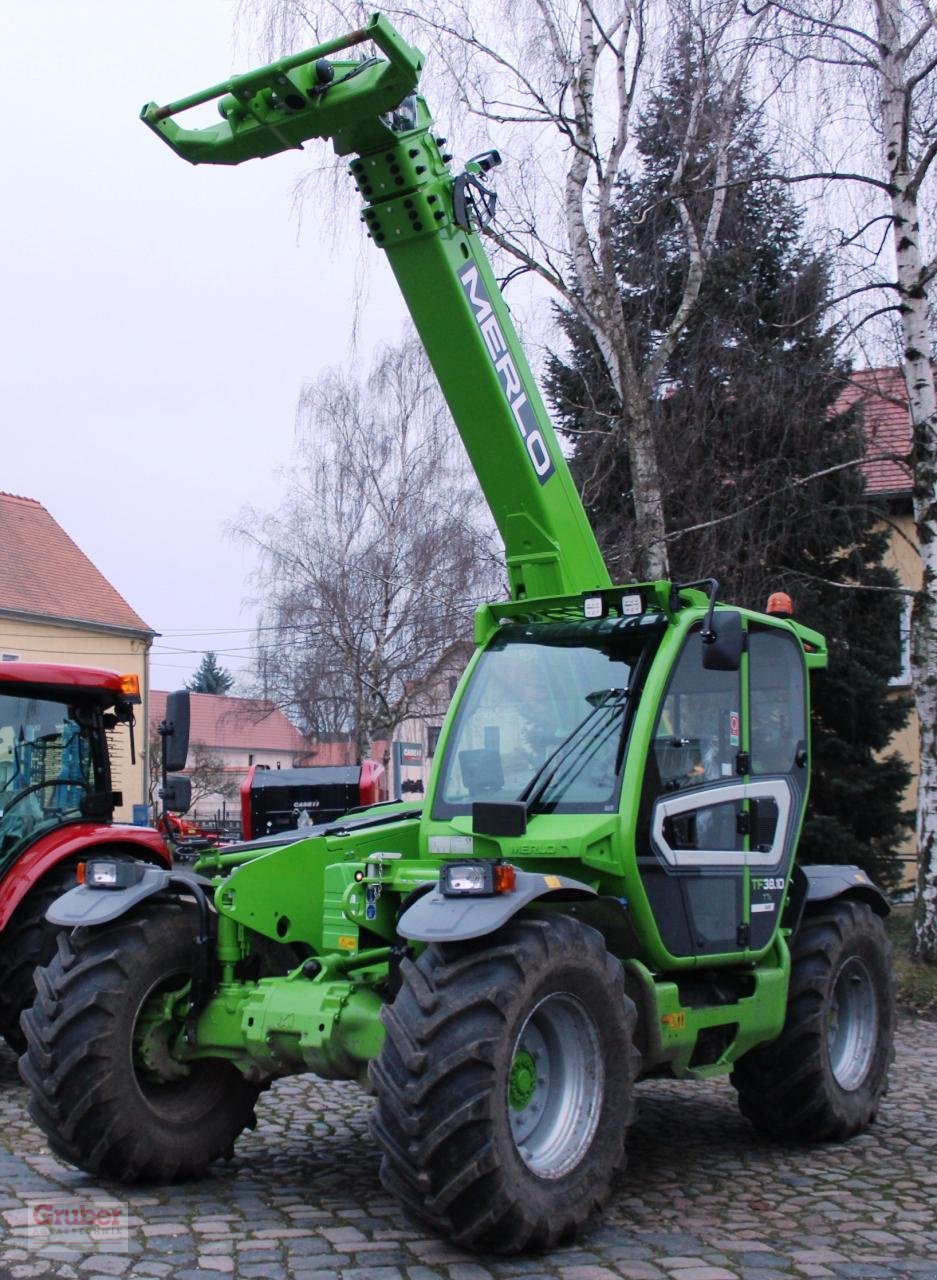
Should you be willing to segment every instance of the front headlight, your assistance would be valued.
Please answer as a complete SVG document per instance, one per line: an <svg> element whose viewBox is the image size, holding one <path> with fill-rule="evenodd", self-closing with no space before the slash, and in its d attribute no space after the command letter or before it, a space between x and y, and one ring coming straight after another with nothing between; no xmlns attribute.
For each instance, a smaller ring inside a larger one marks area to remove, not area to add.
<svg viewBox="0 0 937 1280"><path fill-rule="evenodd" d="M440 870L439 887L443 896L488 896L514 890L516 879L515 868L506 862L480 861L455 862L444 865Z"/></svg>
<svg viewBox="0 0 937 1280"><path fill-rule="evenodd" d="M481 864L457 864L444 867L441 876L441 886L443 894L489 894L493 892L491 867Z"/></svg>
<svg viewBox="0 0 937 1280"><path fill-rule="evenodd" d="M96 859L78 864L77 875L78 883L94 889L122 889L138 883L143 877L147 868L145 863L122 860L113 860Z"/></svg>

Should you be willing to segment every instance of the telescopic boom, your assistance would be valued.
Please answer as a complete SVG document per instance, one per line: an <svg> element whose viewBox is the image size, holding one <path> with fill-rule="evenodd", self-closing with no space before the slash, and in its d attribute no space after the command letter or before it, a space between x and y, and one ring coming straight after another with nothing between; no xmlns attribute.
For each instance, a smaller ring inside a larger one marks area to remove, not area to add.
<svg viewBox="0 0 937 1280"><path fill-rule="evenodd" d="M493 214L494 194L484 183L485 174L500 161L496 151L477 158L454 178L424 100L416 94L424 56L404 41L382 15L374 15L362 29L162 107L148 103L140 116L182 157L194 164L234 164L300 147L310 138L330 139L338 155L352 155L349 170L364 200L363 218L370 238L386 252L505 545L510 587L513 599L552 597L599 590L610 585L608 573L478 234ZM178 114L217 99L222 121L203 129L184 129L174 120ZM382 54L346 61L332 56L369 42Z"/></svg>

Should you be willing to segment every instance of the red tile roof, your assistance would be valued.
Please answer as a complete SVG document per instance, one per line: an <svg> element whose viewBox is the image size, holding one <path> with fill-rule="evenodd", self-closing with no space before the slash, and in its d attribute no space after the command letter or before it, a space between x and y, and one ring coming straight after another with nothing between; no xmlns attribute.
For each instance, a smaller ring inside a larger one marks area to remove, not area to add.
<svg viewBox="0 0 937 1280"><path fill-rule="evenodd" d="M350 765L356 763L355 743L349 739L340 740L318 740L311 743L311 755L308 764L329 766ZM390 752L390 744L387 740L373 740L367 757L382 762L385 752Z"/></svg>
<svg viewBox="0 0 937 1280"><path fill-rule="evenodd" d="M254 751L273 750L305 755L314 749L312 745L271 701L259 699L192 693L190 697L190 741L213 748ZM149 718L151 726L157 725L165 716L167 692L152 690L149 695Z"/></svg>
<svg viewBox="0 0 937 1280"><path fill-rule="evenodd" d="M152 630L120 595L40 503L32 499L0 492L0 610L63 620L72 620L154 634Z"/></svg>
<svg viewBox="0 0 937 1280"><path fill-rule="evenodd" d="M852 373L849 384L836 403L837 411L858 404L867 439L867 450L871 460L862 466L869 492L878 495L902 495L912 493L911 469L904 463L877 456L882 454L907 455L911 449L912 437L907 391L902 371L897 367L859 370Z"/></svg>

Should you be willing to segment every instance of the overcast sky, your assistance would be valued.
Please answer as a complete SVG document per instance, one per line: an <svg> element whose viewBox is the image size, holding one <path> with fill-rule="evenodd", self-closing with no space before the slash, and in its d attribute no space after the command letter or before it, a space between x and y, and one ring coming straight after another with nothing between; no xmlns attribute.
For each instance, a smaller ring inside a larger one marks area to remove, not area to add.
<svg viewBox="0 0 937 1280"><path fill-rule="evenodd" d="M187 165L137 120L143 102L181 97L250 67L251 58L235 45L230 0L32 0L0 3L0 65L3 73L1 242L3 257L0 350L0 427L3 443L0 489L39 500L160 637L153 646L153 687L178 687L210 646L233 671L246 664L256 610L244 604L251 556L227 537L225 527L247 501L268 510L278 503L277 468L287 463L292 442L295 404L302 381L349 357L358 232L339 245L316 231L316 210L307 206L301 234L289 200L293 179L328 154L323 145L235 168ZM377 339L397 340L405 314L384 261L372 271L361 359ZM73 660L94 663L87 651Z"/></svg>

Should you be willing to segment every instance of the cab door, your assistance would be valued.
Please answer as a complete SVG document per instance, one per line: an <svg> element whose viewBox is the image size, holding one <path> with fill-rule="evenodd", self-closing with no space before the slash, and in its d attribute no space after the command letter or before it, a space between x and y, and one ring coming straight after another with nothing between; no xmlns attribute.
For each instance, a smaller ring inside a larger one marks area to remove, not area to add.
<svg viewBox="0 0 937 1280"><path fill-rule="evenodd" d="M807 674L801 646L790 632L765 626L751 626L748 638L749 723L749 788L754 798L749 806L747 850L749 917L749 946L756 951L767 945L779 920L806 801L809 776Z"/></svg>
<svg viewBox="0 0 937 1280"><path fill-rule="evenodd" d="M637 846L640 873L664 944L674 957L741 953L766 946L777 922L805 796L806 758L805 670L799 645L791 634L768 628L750 630L739 671L706 670L699 631L691 632L674 666L656 722L646 767Z"/></svg>

